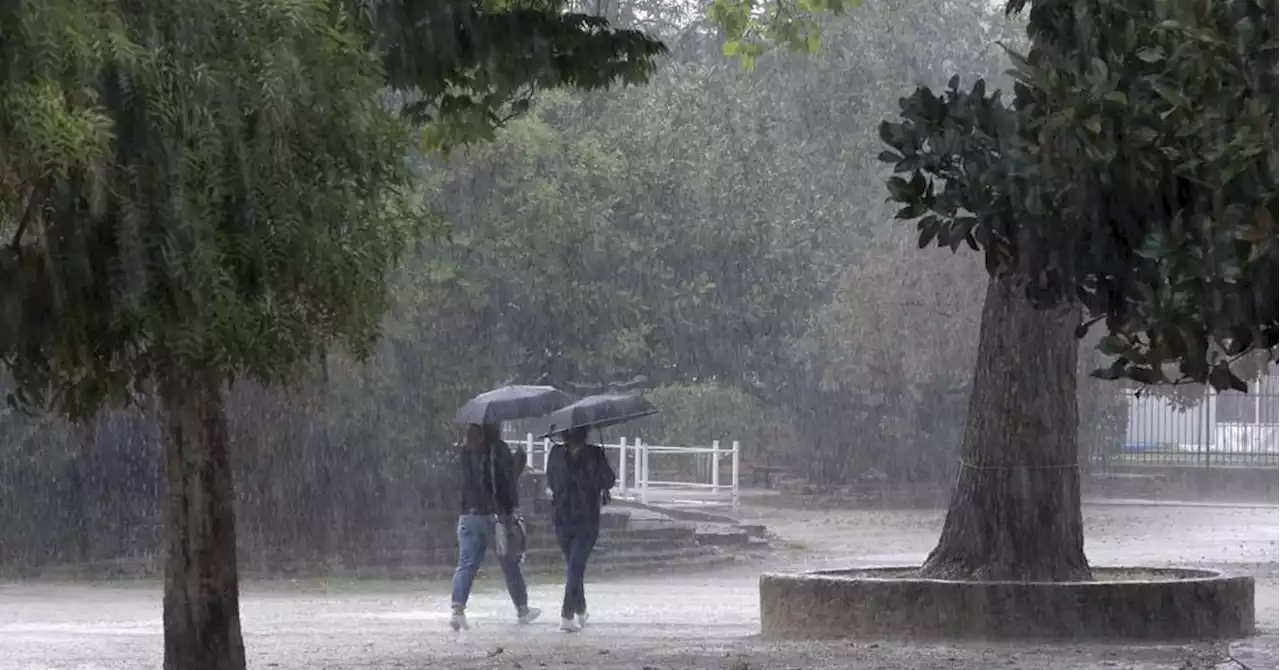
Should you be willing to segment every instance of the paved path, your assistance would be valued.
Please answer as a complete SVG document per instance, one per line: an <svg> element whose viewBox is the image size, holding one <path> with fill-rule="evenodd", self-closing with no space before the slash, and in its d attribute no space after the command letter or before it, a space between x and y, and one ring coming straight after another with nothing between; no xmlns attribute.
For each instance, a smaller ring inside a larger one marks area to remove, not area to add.
<svg viewBox="0 0 1280 670"><path fill-rule="evenodd" d="M768 644L759 640L757 580L761 570L919 562L931 547L941 522L941 512L823 512L744 510L744 515L764 520L789 548L764 566L734 566L716 573L623 578L588 583L593 625L583 634L567 636L553 630L559 585L547 581L532 585L532 600L548 610L547 618L530 626L517 626L502 590L490 582L475 594L470 612L476 627L463 637L446 632L447 587L432 583L353 582L247 585L243 601L244 628L251 668L307 669L440 668L597 668L601 670L685 669L988 668L1055 669L1062 668L1225 668L1232 653L1253 668L1277 668L1277 513L1275 508L1086 507L1087 549L1094 565L1211 565L1252 574L1258 579L1258 637L1229 649L1225 644L1146 646L909 645L832 643L795 645ZM31 670L116 670L160 667L159 592L155 584L133 582L114 585L0 584L0 668Z"/></svg>

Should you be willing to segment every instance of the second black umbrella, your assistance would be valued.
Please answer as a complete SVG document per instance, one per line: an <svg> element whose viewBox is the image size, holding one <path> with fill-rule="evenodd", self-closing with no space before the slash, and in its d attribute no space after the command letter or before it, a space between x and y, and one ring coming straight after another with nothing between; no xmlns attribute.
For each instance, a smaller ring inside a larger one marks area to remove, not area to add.
<svg viewBox="0 0 1280 670"><path fill-rule="evenodd" d="M543 437L575 428L601 428L623 423L658 413L658 409L641 396L622 394L604 394L590 396L558 409L539 420L537 424L543 427Z"/></svg>

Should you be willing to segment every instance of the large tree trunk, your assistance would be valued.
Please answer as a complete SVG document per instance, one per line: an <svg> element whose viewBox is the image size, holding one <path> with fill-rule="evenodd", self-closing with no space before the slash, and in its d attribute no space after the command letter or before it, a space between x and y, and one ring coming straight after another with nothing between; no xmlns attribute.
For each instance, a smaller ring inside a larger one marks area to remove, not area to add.
<svg viewBox="0 0 1280 670"><path fill-rule="evenodd" d="M989 281L982 317L980 341L958 476L940 540L921 570L922 577L970 580L1071 581L1091 578L1084 552L1078 469L1076 383L1077 344L1073 330L1078 321L1077 309L1034 310L1025 297L1020 279L1008 278Z"/></svg>
<svg viewBox="0 0 1280 670"><path fill-rule="evenodd" d="M167 496L167 554L164 601L165 670L244 670L245 657L239 616L234 497L230 460L226 413L220 384L206 376L193 375L165 386L162 393L166 429L164 455Z"/></svg>

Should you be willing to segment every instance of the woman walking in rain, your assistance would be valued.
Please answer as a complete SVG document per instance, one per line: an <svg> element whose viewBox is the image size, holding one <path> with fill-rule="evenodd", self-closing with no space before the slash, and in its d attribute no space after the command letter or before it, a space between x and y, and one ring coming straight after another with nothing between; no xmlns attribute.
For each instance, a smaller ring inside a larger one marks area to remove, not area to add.
<svg viewBox="0 0 1280 670"><path fill-rule="evenodd" d="M460 458L461 508L457 529L459 560L452 582L452 610L449 626L455 631L469 628L465 611L473 583L489 546L496 545L497 525L514 516L518 503L515 468L509 447L501 439L498 424L468 424L465 441ZM506 555L499 550L498 558L510 597L515 607L518 623L527 624L538 617L540 609L528 607L527 588L522 574L519 557Z"/></svg>
<svg viewBox="0 0 1280 670"><path fill-rule="evenodd" d="M553 498L553 528L566 563L565 590L561 613L561 631L578 632L586 623L588 619L584 588L586 565L599 533L601 507L609 502L609 491L615 484L616 478L602 447L586 444L588 428L582 427L563 432L564 444L554 446L548 455L547 477Z"/></svg>

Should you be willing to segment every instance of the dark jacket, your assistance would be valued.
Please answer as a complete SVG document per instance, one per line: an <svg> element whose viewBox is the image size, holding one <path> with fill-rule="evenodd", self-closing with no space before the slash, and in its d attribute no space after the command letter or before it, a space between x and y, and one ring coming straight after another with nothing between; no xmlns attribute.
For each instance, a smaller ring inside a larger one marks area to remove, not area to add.
<svg viewBox="0 0 1280 670"><path fill-rule="evenodd" d="M608 491L616 484L616 476L609 463L605 450L597 445L585 445L576 456L570 456L566 445L555 445L548 455L547 466L548 487L552 490L553 522L559 524L598 523L602 505L608 502Z"/></svg>
<svg viewBox="0 0 1280 670"><path fill-rule="evenodd" d="M461 485L460 514L493 514L507 515L512 513L518 504L518 495L513 460L509 447L504 441L495 441L487 449L479 450L462 447L459 460L459 476Z"/></svg>

